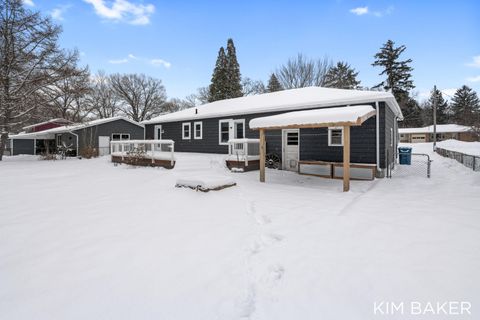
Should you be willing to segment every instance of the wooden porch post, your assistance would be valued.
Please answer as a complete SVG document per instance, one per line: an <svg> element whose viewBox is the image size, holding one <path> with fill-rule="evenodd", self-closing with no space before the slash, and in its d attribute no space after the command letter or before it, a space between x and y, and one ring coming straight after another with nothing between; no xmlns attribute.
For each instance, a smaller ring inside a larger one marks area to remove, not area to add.
<svg viewBox="0 0 480 320"><path fill-rule="evenodd" d="M350 126L344 126L343 133L343 140L344 138L343 145L343 191L345 192L349 191L350 187Z"/></svg>
<svg viewBox="0 0 480 320"><path fill-rule="evenodd" d="M260 129L260 162L260 182L265 182L265 161L266 155L265 136L265 131L264 129Z"/></svg>

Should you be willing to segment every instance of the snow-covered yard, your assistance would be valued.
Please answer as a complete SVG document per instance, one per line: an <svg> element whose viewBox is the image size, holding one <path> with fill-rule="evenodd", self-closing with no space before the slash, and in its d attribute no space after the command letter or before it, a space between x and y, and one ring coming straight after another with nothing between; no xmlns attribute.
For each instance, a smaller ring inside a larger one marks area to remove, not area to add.
<svg viewBox="0 0 480 320"><path fill-rule="evenodd" d="M7 157L0 166L0 319L329 319L426 319L409 315L374 316L373 307L375 301L411 302L470 301L472 315L454 319L477 319L480 313L480 176L455 161L433 155L432 179L413 175L365 182L352 181L351 192L342 193L342 181L303 176L291 172L267 170L265 184L258 183L258 171L233 174L225 169L222 155L178 154L174 170L111 165L108 157L91 160L39 161L32 157ZM238 186L206 193L174 187L176 179L200 174L226 175L234 178ZM432 144L414 144L414 152L430 152ZM448 319L452 317L432 316L427 319Z"/></svg>

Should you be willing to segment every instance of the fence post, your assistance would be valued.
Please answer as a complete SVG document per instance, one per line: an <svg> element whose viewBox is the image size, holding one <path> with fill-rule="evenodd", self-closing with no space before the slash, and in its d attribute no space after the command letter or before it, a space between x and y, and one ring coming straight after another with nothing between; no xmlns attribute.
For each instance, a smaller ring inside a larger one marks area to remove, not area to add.
<svg viewBox="0 0 480 320"><path fill-rule="evenodd" d="M171 164L173 167L174 163L174 142L171 142L171 149L170 147L171 151Z"/></svg>
<svg viewBox="0 0 480 320"><path fill-rule="evenodd" d="M124 143L121 143L121 148L122 162L124 159Z"/></svg>
<svg viewBox="0 0 480 320"><path fill-rule="evenodd" d="M244 152L245 162L245 166L248 166L248 142L245 141L244 144Z"/></svg>
<svg viewBox="0 0 480 320"><path fill-rule="evenodd" d="M154 149L155 144L153 142L151 145L152 162L153 165L155 163L154 158L154 153L155 155L154 151L155 147Z"/></svg>

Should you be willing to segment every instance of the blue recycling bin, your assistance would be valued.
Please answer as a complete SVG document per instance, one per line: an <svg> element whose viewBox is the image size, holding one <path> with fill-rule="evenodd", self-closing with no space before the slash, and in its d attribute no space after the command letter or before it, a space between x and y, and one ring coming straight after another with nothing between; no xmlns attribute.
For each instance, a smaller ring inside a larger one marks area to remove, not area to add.
<svg viewBox="0 0 480 320"><path fill-rule="evenodd" d="M412 148L410 147L400 147L398 148L399 154L399 164L404 165L411 165Z"/></svg>

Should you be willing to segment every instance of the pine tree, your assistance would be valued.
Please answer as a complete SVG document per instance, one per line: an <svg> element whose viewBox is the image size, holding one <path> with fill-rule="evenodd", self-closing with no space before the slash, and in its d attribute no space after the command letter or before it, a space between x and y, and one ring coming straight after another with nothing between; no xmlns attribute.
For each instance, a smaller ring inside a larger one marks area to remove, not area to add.
<svg viewBox="0 0 480 320"><path fill-rule="evenodd" d="M386 79L373 88L382 88L387 91L390 90L399 104L404 115L406 113L410 115L410 123L405 116L403 123L404 126L412 126L422 122L421 111L419 106L413 107L412 99L409 95L409 91L415 87L411 78L411 73L414 69L408 65L412 62L412 59L400 60L400 56L406 49L405 44L395 48L395 44L392 40L388 40L382 47L378 53L374 56L376 60L374 62L371 66L379 66L383 68L383 71L378 75L386 76Z"/></svg>
<svg viewBox="0 0 480 320"><path fill-rule="evenodd" d="M328 71L325 78L325 82L324 86L326 87L344 89L355 89L359 87L360 81L356 79L358 72L355 72L355 69L351 67L348 63L344 62L338 62L335 66L331 67Z"/></svg>
<svg viewBox="0 0 480 320"><path fill-rule="evenodd" d="M228 90L229 92L228 79L228 63L224 48L222 46L219 51L216 63L209 88L209 93L208 102L211 102L219 100L228 99L229 97Z"/></svg>
<svg viewBox="0 0 480 320"><path fill-rule="evenodd" d="M478 97L475 91L468 87L469 86L464 85L456 91L455 95L452 99L452 103L451 107L453 115L453 120L458 124L466 125L468 126L475 125L479 116L480 112L480 102Z"/></svg>
<svg viewBox="0 0 480 320"><path fill-rule="evenodd" d="M227 42L227 74L228 78L227 87L227 98L232 98L239 97L243 96L242 90L241 79L240 67L236 55L236 49L234 45L233 41L230 37Z"/></svg>
<svg viewBox="0 0 480 320"><path fill-rule="evenodd" d="M275 74L276 73L272 73L269 80L267 87L267 92L274 92L283 90L283 88L277 78Z"/></svg>
<svg viewBox="0 0 480 320"><path fill-rule="evenodd" d="M399 60L401 54L406 50L406 46L402 45L395 48L395 44L392 40L388 40L381 49L375 56L375 62L371 65L383 67L383 71L378 75L386 75L387 79L374 87L383 87L386 91L391 90L397 100L401 100L402 96L406 95L411 89L415 88L411 79L411 73L414 69L408 65L412 63L412 59L402 60L404 61Z"/></svg>
<svg viewBox="0 0 480 320"><path fill-rule="evenodd" d="M436 116L437 124L447 124L449 121L449 107L448 102L444 99L441 91L436 88L436 91L432 90L430 97L426 102L423 108L424 121L424 125L433 125L433 108L436 95L437 107L437 112Z"/></svg>

